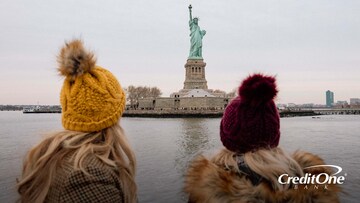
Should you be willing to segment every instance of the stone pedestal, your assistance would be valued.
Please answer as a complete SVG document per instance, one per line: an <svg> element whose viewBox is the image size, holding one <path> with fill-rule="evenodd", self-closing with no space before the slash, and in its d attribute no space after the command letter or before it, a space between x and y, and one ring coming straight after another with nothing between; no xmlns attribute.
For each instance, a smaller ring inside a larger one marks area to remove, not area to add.
<svg viewBox="0 0 360 203"><path fill-rule="evenodd" d="M188 59L186 64L185 65L186 75L183 89L208 89L207 82L205 78L205 69L206 63L202 61L204 60L202 59Z"/></svg>

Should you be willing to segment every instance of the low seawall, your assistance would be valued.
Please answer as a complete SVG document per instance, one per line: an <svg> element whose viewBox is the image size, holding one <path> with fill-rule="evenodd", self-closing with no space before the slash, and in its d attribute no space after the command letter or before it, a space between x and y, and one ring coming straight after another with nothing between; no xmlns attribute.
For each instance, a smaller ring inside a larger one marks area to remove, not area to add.
<svg viewBox="0 0 360 203"><path fill-rule="evenodd" d="M126 110L122 116L125 117L142 117L161 118L217 118L222 117L223 113L223 110Z"/></svg>
<svg viewBox="0 0 360 203"><path fill-rule="evenodd" d="M40 110L42 111L23 111L24 114L33 114L36 113L34 114L40 113L38 114L43 113L61 113L61 110L52 110L46 111Z"/></svg>
<svg viewBox="0 0 360 203"><path fill-rule="evenodd" d="M123 115L123 117L140 117L161 118L218 118L222 117L224 111L222 110L126 110ZM280 117L285 117L306 116L312 116L321 115L319 114L318 114L313 111L281 111L280 113Z"/></svg>
<svg viewBox="0 0 360 203"><path fill-rule="evenodd" d="M290 117L307 116L313 116L322 115L319 113L317 113L311 110L305 110L301 111L280 111L279 113L281 118L282 117Z"/></svg>

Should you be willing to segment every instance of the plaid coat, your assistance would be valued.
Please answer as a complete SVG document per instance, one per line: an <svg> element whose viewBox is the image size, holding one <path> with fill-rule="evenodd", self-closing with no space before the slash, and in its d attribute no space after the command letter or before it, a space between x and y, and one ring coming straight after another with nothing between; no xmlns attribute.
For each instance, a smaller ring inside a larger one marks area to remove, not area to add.
<svg viewBox="0 0 360 203"><path fill-rule="evenodd" d="M64 160L55 175L55 179L51 184L49 191L44 202L84 202L89 203L94 202L98 203L117 202L124 202L120 179L117 171L116 171L111 167L105 164L100 160L94 156L89 156L84 160L86 171L90 174L85 174L79 170L75 170L71 162Z"/></svg>

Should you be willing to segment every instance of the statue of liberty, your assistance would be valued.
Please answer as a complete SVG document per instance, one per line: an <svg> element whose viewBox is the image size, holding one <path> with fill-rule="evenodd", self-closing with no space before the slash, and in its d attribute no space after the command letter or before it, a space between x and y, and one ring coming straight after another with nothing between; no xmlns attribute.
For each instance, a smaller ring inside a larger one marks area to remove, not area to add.
<svg viewBox="0 0 360 203"><path fill-rule="evenodd" d="M192 7L193 6L189 5L189 10L190 18L189 23L190 31L190 35L191 39L190 40L191 44L189 56L188 58L191 59L202 59L202 39L206 32L205 30L200 30L200 28L198 24L198 20L200 19L196 18L198 17L192 18L192 10L191 12Z"/></svg>

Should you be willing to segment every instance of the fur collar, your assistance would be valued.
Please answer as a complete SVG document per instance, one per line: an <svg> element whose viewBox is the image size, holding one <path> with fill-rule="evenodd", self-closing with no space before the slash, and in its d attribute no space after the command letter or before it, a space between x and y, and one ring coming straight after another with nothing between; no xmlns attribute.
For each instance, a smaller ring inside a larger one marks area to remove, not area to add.
<svg viewBox="0 0 360 203"><path fill-rule="evenodd" d="M227 161L225 157L230 157L235 154L225 149L210 160L203 156L200 156L194 159L190 164L185 177L185 191L189 196L189 202L215 202L258 203L283 203L287 202L302 203L306 202L317 203L339 202L338 195L340 188L335 185L329 185L327 190L320 186L317 188L310 184L306 186L301 184L296 190L292 185L290 188L279 190L274 189L273 182L266 180L257 185L253 185L249 178L245 175L235 166L231 164L231 161ZM310 153L297 151L289 158L295 160L302 169L308 166L319 165L325 164L323 160L319 157ZM333 172L327 168L308 169L304 172L315 174L326 173L330 174ZM289 167L291 171L291 163L286 163ZM269 166L268 171L273 170Z"/></svg>

